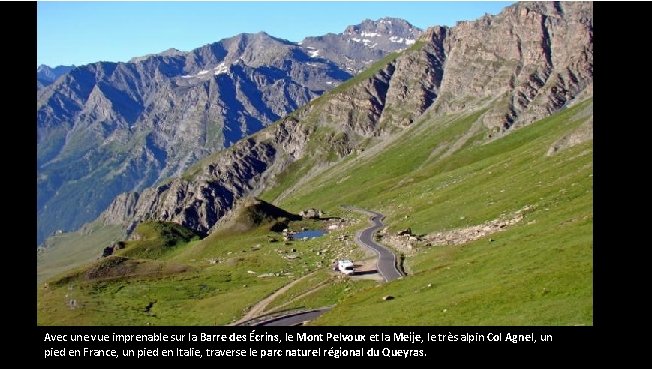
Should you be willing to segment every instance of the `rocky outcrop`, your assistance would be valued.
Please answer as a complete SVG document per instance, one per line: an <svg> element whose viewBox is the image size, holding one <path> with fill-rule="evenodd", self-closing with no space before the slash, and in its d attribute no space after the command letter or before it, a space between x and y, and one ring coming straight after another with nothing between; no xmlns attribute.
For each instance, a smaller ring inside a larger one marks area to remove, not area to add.
<svg viewBox="0 0 652 369"><path fill-rule="evenodd" d="M448 230L425 235L417 235L413 234L410 228L398 231L396 234L389 234L386 228L378 234L383 243L387 244L403 253L410 255L416 253L419 247L462 245L508 229L508 228L520 223L524 220L525 215L532 211L535 207L528 205L510 215L504 214L498 218L476 225ZM490 238L488 242L493 242L494 238Z"/></svg>
<svg viewBox="0 0 652 369"><path fill-rule="evenodd" d="M497 16L485 16L476 21L461 22L451 29L445 41L446 64L444 77L440 88L441 94L437 105L441 112L459 111L490 101L494 103L483 119L485 125L498 131L505 130L516 124L525 124L546 116L570 102L593 82L593 6L591 2L524 2L508 7Z"/></svg>
<svg viewBox="0 0 652 369"><path fill-rule="evenodd" d="M440 87L444 73L444 65L446 61L446 56L443 43L449 30L444 27L434 27L429 30L424 39L426 44L411 52L407 52L393 63L395 76L389 85L386 98L387 102L380 119L380 124L393 125L401 127L407 126L413 123L415 119L431 106L438 96Z"/></svg>
<svg viewBox="0 0 652 369"><path fill-rule="evenodd" d="M310 208L300 212L299 215L300 216L304 219L319 219L323 216L323 212L320 210L314 208Z"/></svg>
<svg viewBox="0 0 652 369"><path fill-rule="evenodd" d="M124 241L120 241L104 248L101 257L107 257L112 255L117 251L125 248L126 247L126 243Z"/></svg>
<svg viewBox="0 0 652 369"><path fill-rule="evenodd" d="M435 233L425 237L429 244L433 246L456 245L464 244L504 230L522 221L524 217L524 213L527 213L531 208L531 206L527 206L508 217L504 216L500 218L489 221L482 224L463 228L454 229L447 231ZM490 239L491 243L494 240Z"/></svg>

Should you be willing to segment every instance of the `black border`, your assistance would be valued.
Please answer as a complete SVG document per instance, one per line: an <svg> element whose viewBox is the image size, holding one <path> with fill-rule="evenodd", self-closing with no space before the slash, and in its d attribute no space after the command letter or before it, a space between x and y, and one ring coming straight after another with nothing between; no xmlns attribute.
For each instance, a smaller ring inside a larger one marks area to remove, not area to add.
<svg viewBox="0 0 652 369"><path fill-rule="evenodd" d="M494 345L441 343L427 347L427 359L459 353L466 353L461 363L478 351L498 354L524 350L529 353L552 352L577 352L578 347L592 347L597 343L614 344L609 331L621 322L610 321L611 305L616 305L608 294L609 286L628 281L616 278L615 264L628 261L628 256L618 255L635 242L636 235L628 234L617 240L615 233L620 227L632 228L625 217L631 209L626 209L627 205L640 205L641 201L628 201L625 194L632 193L637 181L626 165L630 161L645 167L645 160L636 161L637 155L645 154L648 144L636 141L636 132L646 125L646 115L647 95L632 92L645 83L648 67L645 57L637 54L647 48L647 22L642 18L647 16L640 3L623 5L595 2L594 7L595 30L594 51L598 78L594 78L594 171L594 327L347 327L255 328L258 333L265 332L283 334L293 332L357 332L367 334L380 331L459 333L463 331L474 332L548 332L556 338L552 346L520 344ZM32 120L36 77L33 70L36 57L36 2L9 3L3 2L3 13L14 21L10 24L3 21L4 72L10 97L5 100L5 159L7 179L18 184L5 196L9 203L5 209L10 219L9 232L18 234L18 240L8 237L11 256L21 260L31 260L26 268L21 262L15 263L18 281L12 277L7 281L20 286L8 288L12 297L6 298L12 307L17 307L15 318L7 318L9 324L16 325L12 332L28 335L20 347L29 351L23 358L39 359L48 343L42 341L46 333L64 334L79 333L93 334L117 332L140 334L162 332L167 334L197 332L230 334L250 332L254 328L234 327L75 327L36 327L36 296L34 292L36 256L31 243L24 245L20 233L29 232L25 219L34 219L31 229L35 233L35 197L34 166L26 165L30 157L35 166L36 160L33 143L36 136L36 128ZM632 304L637 302L618 299L618 304ZM14 292L22 292L27 296L15 297ZM625 326L633 317L624 316ZM12 190L25 191L25 194L16 195ZM27 305L24 301L33 301L31 309ZM589 355L593 351L580 350ZM646 140L644 134L638 140Z"/></svg>

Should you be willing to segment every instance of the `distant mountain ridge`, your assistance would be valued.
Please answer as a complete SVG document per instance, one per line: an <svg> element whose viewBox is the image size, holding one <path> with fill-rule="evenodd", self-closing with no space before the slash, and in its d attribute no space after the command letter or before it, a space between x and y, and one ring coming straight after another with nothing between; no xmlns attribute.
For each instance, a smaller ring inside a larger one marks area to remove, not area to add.
<svg viewBox="0 0 652 369"><path fill-rule="evenodd" d="M72 70L75 66L57 66L53 68L49 66L43 64L38 66L36 71L37 77L37 89L39 89L48 86L53 83L56 79Z"/></svg>
<svg viewBox="0 0 652 369"><path fill-rule="evenodd" d="M352 73L334 61L319 55L312 48L276 38L262 32L255 34L242 34L186 52L170 49L161 53L133 58L127 63L98 62L70 69L48 85L37 89L37 244L56 230L73 230L97 216L119 193L143 189L168 177L178 175L200 158L229 146L246 136L258 131L351 77ZM362 60L359 55L343 50L321 49L329 54L349 56L350 60ZM363 56L375 60L390 52L376 50L372 56ZM51 80L55 70L45 66L41 70ZM358 27L372 33L371 24Z"/></svg>

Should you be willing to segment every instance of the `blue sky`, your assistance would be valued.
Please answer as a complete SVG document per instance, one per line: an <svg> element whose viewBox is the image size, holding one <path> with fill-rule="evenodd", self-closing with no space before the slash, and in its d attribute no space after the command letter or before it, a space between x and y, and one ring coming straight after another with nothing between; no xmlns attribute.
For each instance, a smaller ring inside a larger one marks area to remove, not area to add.
<svg viewBox="0 0 652 369"><path fill-rule="evenodd" d="M81 65L98 61L128 61L131 57L160 52L172 47L186 51L244 32L255 32L264 31L274 36L297 42L307 36L321 35L329 32L340 33L348 25L360 23L364 18L376 19L386 16L402 18L421 28L436 25L455 25L455 21L476 19L486 13L495 14L513 2L369 2L37 2L37 65Z"/></svg>

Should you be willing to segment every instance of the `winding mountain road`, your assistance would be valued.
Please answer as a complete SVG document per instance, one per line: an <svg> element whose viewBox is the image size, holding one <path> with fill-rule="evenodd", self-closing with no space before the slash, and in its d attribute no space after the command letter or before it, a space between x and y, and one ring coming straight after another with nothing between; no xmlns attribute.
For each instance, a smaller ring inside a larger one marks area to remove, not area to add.
<svg viewBox="0 0 652 369"><path fill-rule="evenodd" d="M357 233L355 241L361 246L371 249L378 254L377 269L383 277L385 281L391 281L399 278L403 276L396 266L396 255L389 249L375 242L373 239L374 233L385 225L382 222L384 215L380 213L357 208L349 207L349 209L365 213L370 215L370 220L373 224L373 225Z"/></svg>
<svg viewBox="0 0 652 369"><path fill-rule="evenodd" d="M344 207L344 208L364 213L369 215L372 225L357 233L355 239L356 243L362 247L366 247L374 251L378 256L377 269L385 281L391 281L404 276L396 267L396 255L389 249L375 242L373 239L374 233L385 225L382 222L384 215L380 213L353 207ZM290 326L299 325L304 322L314 319L331 309L331 307L325 307L314 310L305 311L272 318L268 320L257 322L255 326Z"/></svg>

